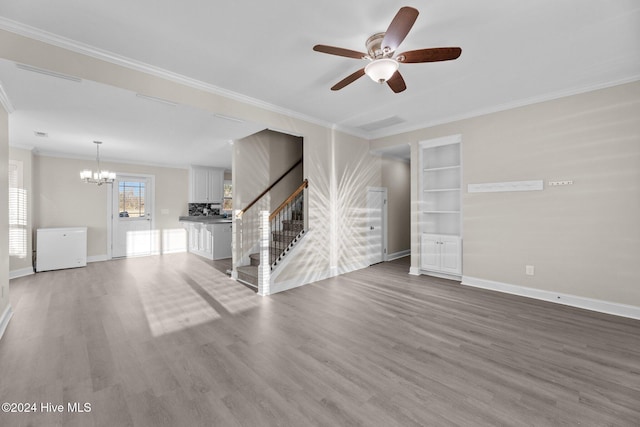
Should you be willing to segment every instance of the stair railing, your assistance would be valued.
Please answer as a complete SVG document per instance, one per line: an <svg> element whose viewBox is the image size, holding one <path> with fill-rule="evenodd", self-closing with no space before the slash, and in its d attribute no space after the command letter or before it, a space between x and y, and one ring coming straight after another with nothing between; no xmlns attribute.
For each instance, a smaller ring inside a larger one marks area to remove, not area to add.
<svg viewBox="0 0 640 427"><path fill-rule="evenodd" d="M302 163L303 159L301 158L283 174L263 191L244 208L237 213L237 217L242 217L244 213L252 207L261 199L291 172L299 165Z"/></svg>
<svg viewBox="0 0 640 427"><path fill-rule="evenodd" d="M272 270L294 244L305 232L305 211L304 200L305 190L308 186L308 180L305 179L301 185L277 208L269 215L270 242L269 261Z"/></svg>
<svg viewBox="0 0 640 427"><path fill-rule="evenodd" d="M249 263L249 255L257 249L260 240L261 222L260 211L266 210L270 210L269 201L266 197L270 191L303 162L302 157L277 179L264 190L241 210L237 211L234 216L234 240L233 244L235 253L233 269L235 272L236 266L245 265Z"/></svg>

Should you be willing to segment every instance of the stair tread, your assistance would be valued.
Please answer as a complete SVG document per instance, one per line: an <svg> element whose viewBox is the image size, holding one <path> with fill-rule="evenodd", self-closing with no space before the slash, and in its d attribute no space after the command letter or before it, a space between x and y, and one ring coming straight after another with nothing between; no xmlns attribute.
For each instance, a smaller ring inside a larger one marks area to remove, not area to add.
<svg viewBox="0 0 640 427"><path fill-rule="evenodd" d="M237 269L238 272L252 276L257 278L258 276L258 266L246 265L248 266L238 266Z"/></svg>

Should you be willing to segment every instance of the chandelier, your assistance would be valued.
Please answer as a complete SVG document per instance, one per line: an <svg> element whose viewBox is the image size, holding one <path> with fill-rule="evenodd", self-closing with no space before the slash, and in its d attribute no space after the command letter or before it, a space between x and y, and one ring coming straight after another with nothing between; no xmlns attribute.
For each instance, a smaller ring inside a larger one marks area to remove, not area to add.
<svg viewBox="0 0 640 427"><path fill-rule="evenodd" d="M116 177L115 172L110 172L106 170L101 170L100 165L100 159L99 148L102 143L101 141L92 141L96 144L97 156L97 171L93 171L86 169L79 173L82 180L86 183L93 183L99 186L103 184L112 184Z"/></svg>

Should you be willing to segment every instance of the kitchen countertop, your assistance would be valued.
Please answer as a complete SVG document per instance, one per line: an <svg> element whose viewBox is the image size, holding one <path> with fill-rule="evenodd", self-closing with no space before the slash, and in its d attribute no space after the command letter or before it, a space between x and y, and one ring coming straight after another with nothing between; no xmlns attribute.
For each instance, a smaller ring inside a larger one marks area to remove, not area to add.
<svg viewBox="0 0 640 427"><path fill-rule="evenodd" d="M231 218L224 218L221 216L180 216L178 221L185 222L193 222L211 224L217 224L230 223L232 222Z"/></svg>

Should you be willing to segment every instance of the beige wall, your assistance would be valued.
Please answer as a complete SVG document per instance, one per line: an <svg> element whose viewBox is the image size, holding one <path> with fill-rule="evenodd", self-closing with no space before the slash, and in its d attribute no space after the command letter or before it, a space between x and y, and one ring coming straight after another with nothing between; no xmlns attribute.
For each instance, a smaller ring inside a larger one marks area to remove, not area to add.
<svg viewBox="0 0 640 427"><path fill-rule="evenodd" d="M382 157L381 162L381 186L387 188L388 201L387 206L387 234L388 238L387 245L387 253L390 255L409 250L411 245L411 206L410 202L411 190L411 172L409 163L398 159L386 157Z"/></svg>
<svg viewBox="0 0 640 427"><path fill-rule="evenodd" d="M243 209L263 191L280 177L302 157L303 142L302 138L269 130L264 130L255 134L234 142L233 165L234 191L234 205L236 209ZM268 206L260 206L256 208L272 211L280 205L303 181L302 166L298 166L269 192L265 199L269 202Z"/></svg>
<svg viewBox="0 0 640 427"><path fill-rule="evenodd" d="M333 130L327 130L327 140L319 144L308 144L305 138L304 155L305 176L309 177L309 233L297 248L296 257L291 259L278 273L273 287L274 291L288 288L297 282L306 283L368 266L367 253L367 222L366 199L368 186L380 187L379 171L380 167L379 158L369 154L369 143L365 140Z"/></svg>
<svg viewBox="0 0 640 427"><path fill-rule="evenodd" d="M463 188L472 183L501 182L540 179L545 181L544 191L499 193L463 193L463 272L465 276L503 283L625 304L640 306L640 164L640 81L451 123L372 141L372 149L410 142L412 147L412 199L417 201L417 141L455 134L462 134L463 170ZM412 212L412 267L419 268L419 233L416 214ZM547 181L574 180L571 186L547 187ZM535 276L525 276L525 265L535 265Z"/></svg>
<svg viewBox="0 0 640 427"><path fill-rule="evenodd" d="M42 156L34 156L34 228L84 226L88 227L88 257L103 258L107 253L108 230L107 225L108 217L107 192L111 190L111 185L99 186L82 182L79 177L79 172L84 169L95 167L95 161ZM121 173L131 173L155 176L155 229L161 231L182 229L178 221L178 216L187 215L188 207L188 171L184 169L167 168L151 166L101 162L103 168Z"/></svg>
<svg viewBox="0 0 640 427"><path fill-rule="evenodd" d="M309 269L298 270L296 278L297 283L305 283L316 278L325 277L328 271L336 268L336 249L330 245L337 240L338 223L331 226L327 219L334 211L327 211L327 201L335 197L337 171L333 162L332 146L346 145L355 141L366 145L366 141L345 135L323 126L287 116L249 104L164 79L50 45L9 32L0 30L0 58L56 71L165 99L215 113L222 114L261 124L268 128L281 130L285 133L304 136L304 174L310 183L308 198L310 207L310 227L317 231L305 239L313 250L313 256L309 258ZM351 221L349 217L339 217L336 222ZM356 247L366 244L361 241L352 242ZM332 262L327 253L332 253ZM350 263L350 259L345 259L344 263Z"/></svg>
<svg viewBox="0 0 640 427"><path fill-rule="evenodd" d="M3 200L0 210L0 308L0 327L3 327L3 315L9 304L9 258L8 254L9 250L8 239L8 211L7 207L8 203L8 160L9 156L8 149L8 115L0 103L0 200Z"/></svg>
<svg viewBox="0 0 640 427"><path fill-rule="evenodd" d="M32 233L33 227L33 207L32 176L33 154L31 150L9 147L9 159L22 162L23 170L23 182L22 189L26 192L27 214L26 254L24 257L10 256L10 271L22 275L33 267L32 257L33 249L33 237Z"/></svg>

